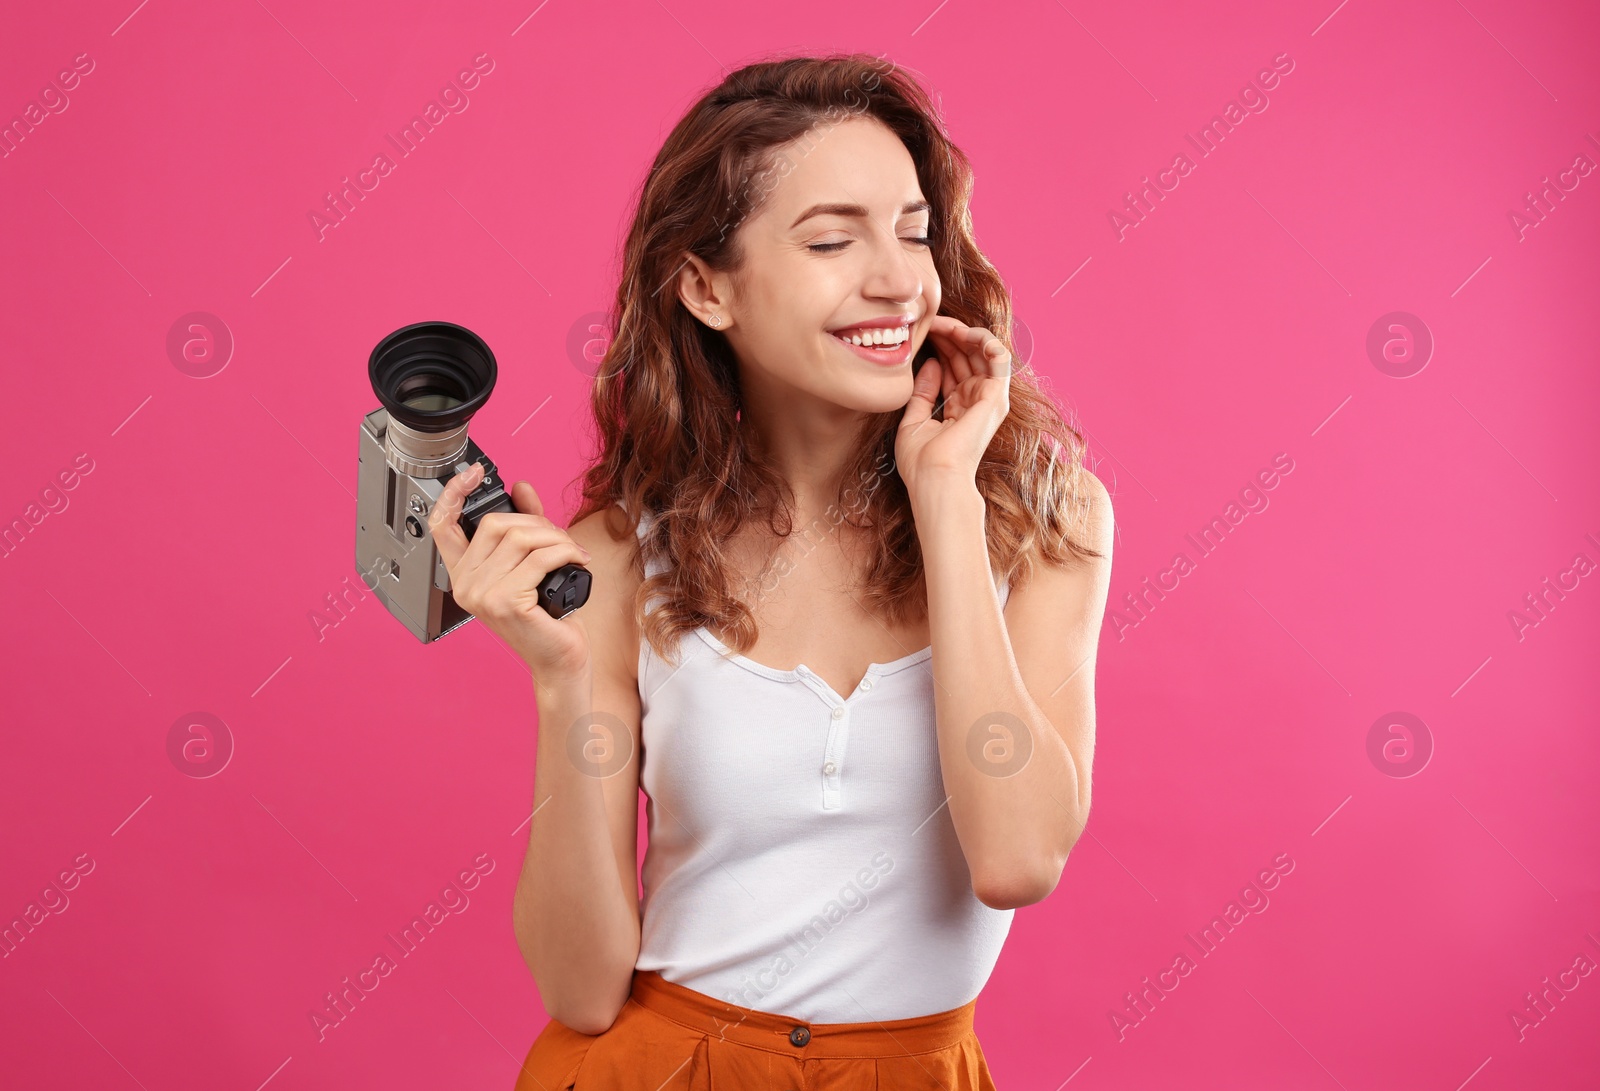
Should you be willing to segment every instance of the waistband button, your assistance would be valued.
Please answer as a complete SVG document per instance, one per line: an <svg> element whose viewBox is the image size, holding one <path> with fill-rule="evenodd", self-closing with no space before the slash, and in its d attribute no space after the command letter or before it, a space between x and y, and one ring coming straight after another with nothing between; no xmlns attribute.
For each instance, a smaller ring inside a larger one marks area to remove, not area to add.
<svg viewBox="0 0 1600 1091"><path fill-rule="evenodd" d="M810 1037L810 1032L805 1026L796 1026L790 1031L789 1039L794 1046L802 1046L806 1045Z"/></svg>

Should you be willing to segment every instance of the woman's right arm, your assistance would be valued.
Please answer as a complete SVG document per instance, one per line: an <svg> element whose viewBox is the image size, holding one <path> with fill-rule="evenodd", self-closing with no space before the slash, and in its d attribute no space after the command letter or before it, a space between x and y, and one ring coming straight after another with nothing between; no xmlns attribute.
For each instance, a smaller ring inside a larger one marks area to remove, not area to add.
<svg viewBox="0 0 1600 1091"><path fill-rule="evenodd" d="M528 847L512 905L515 940L537 982L547 1014L581 1033L599 1034L609 1027L629 996L640 940L640 911L636 868L641 704L635 675L639 644L632 604L642 573L635 571L636 542L632 534L615 543L605 531L603 510L564 530L547 518L537 494L527 482L516 482L510 493L516 512L485 515L469 543L458 523L463 497L480 481L481 466L450 480L428 516L458 603L499 635L530 668L539 712L534 792ZM538 585L548 573L567 562L585 565L594 577L586 604L562 619L551 618L539 604Z"/></svg>
<svg viewBox="0 0 1600 1091"><path fill-rule="evenodd" d="M589 601L565 621L581 618L589 637L590 667L582 676L534 680L539 716L533 809L528 846L514 901L514 926L519 947L534 976L548 1015L582 1034L599 1034L609 1027L627 999L641 941L637 870L640 704L636 672L638 637L631 606L639 577L632 572L633 540L612 541L603 526L606 512L598 512L569 528L572 539L590 551L593 580Z"/></svg>

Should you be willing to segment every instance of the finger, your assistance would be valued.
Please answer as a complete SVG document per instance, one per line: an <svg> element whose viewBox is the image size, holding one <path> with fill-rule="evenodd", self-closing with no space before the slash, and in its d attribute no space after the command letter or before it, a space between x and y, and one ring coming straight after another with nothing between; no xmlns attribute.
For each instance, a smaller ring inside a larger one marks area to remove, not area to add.
<svg viewBox="0 0 1600 1091"><path fill-rule="evenodd" d="M917 425L930 419L934 408L935 398L939 394L942 369L938 357L929 357L922 364L916 374L911 397L907 404L900 426Z"/></svg>
<svg viewBox="0 0 1600 1091"><path fill-rule="evenodd" d="M998 338L991 335L984 345L985 365L989 374L997 377L1008 378L1012 370L1013 360L1010 351Z"/></svg>
<svg viewBox="0 0 1600 1091"><path fill-rule="evenodd" d="M453 573L469 546L469 541L458 521L466 496L479 484L483 471L481 463L474 463L466 472L454 475L444 488L428 514L429 527L435 543L448 571Z"/></svg>
<svg viewBox="0 0 1600 1091"><path fill-rule="evenodd" d="M927 332L937 345L946 346L952 349L958 349L964 344L963 333L970 328L958 320L948 316L937 316Z"/></svg>
<svg viewBox="0 0 1600 1091"><path fill-rule="evenodd" d="M524 549L529 548L525 534L527 530L563 532L543 516L527 515L519 513L491 512L480 519L466 551L458 563L462 573L476 573L486 565L491 557L504 548L508 537L517 536L525 542ZM544 544L542 539L531 544ZM522 553L518 552L515 559L520 559Z"/></svg>
<svg viewBox="0 0 1600 1091"><path fill-rule="evenodd" d="M552 572L568 563L584 565L588 558L581 547L570 541L554 545L531 552L503 578L509 586L519 591L528 590L530 605L542 605L538 600L538 586Z"/></svg>
<svg viewBox="0 0 1600 1091"><path fill-rule="evenodd" d="M526 481L518 481L513 486L510 494L514 506L518 512L526 514L540 515L544 514L541 500L531 484Z"/></svg>
<svg viewBox="0 0 1600 1091"><path fill-rule="evenodd" d="M951 387L959 386L974 375L1009 376L1011 368L1009 352L992 331L984 327L969 326L949 316L936 316L929 332L935 339L936 348L946 349L950 371L952 375Z"/></svg>
<svg viewBox="0 0 1600 1091"><path fill-rule="evenodd" d="M936 334L930 331L935 340L935 346L941 356L946 362L952 386L959 385L973 374L973 369L966 344L953 334Z"/></svg>
<svg viewBox="0 0 1600 1091"><path fill-rule="evenodd" d="M570 542L566 532L548 523L538 524L514 524L504 531L493 549L473 571L480 582L487 584L503 578L515 569L530 553Z"/></svg>
<svg viewBox="0 0 1600 1091"><path fill-rule="evenodd" d="M935 401L935 408L949 397L955 381L952 369L947 362L950 350L945 342L931 339L928 343L933 352L925 359L940 362L940 378Z"/></svg>
<svg viewBox="0 0 1600 1091"><path fill-rule="evenodd" d="M975 364L986 365L994 353L994 346L998 346L1003 350L1004 346L992 331L984 327L969 327L967 345L970 356Z"/></svg>
<svg viewBox="0 0 1600 1091"><path fill-rule="evenodd" d="M980 327L971 326L950 316L941 315L936 317L930 324L930 333L936 330L943 335L964 344L975 340L976 334L990 332Z"/></svg>
<svg viewBox="0 0 1600 1091"><path fill-rule="evenodd" d="M962 376L963 380L973 374L1003 377L1010 375L1011 363L1010 353L1003 342L985 327L967 327L954 338L964 350L966 361L972 371Z"/></svg>

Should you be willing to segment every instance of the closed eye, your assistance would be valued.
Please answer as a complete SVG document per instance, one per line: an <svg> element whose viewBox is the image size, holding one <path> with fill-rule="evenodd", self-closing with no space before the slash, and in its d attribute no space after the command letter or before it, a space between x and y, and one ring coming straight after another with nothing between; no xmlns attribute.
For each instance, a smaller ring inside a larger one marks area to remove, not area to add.
<svg viewBox="0 0 1600 1091"><path fill-rule="evenodd" d="M807 247L810 251L825 252L838 251L849 245L853 240L846 240L841 242L825 244L812 244ZM902 241L915 243L931 248L931 237L905 237Z"/></svg>

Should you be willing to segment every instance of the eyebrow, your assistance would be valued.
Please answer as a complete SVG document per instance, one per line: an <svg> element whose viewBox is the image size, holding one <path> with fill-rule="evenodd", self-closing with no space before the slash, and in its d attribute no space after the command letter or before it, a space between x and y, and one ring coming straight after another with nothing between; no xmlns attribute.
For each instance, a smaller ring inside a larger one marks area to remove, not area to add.
<svg viewBox="0 0 1600 1091"><path fill-rule="evenodd" d="M846 203L825 203L815 205L805 210L791 225L791 230L807 219L821 215L833 215L846 217L865 218L869 215L868 210L861 205ZM931 204L925 200L906 203L900 211L899 215L904 216L918 211L931 210Z"/></svg>

